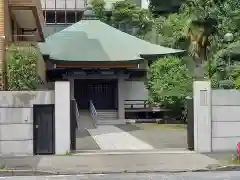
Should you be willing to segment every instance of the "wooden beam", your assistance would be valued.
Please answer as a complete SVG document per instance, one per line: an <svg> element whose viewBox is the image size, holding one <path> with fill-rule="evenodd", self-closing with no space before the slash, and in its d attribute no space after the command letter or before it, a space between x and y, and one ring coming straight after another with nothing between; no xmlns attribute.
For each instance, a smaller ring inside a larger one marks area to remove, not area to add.
<svg viewBox="0 0 240 180"><path fill-rule="evenodd" d="M137 68L137 64L130 64L124 63L126 64L120 63L109 64L103 63L104 64L98 63L99 64L95 63L69 63L67 64L56 64L56 68Z"/></svg>

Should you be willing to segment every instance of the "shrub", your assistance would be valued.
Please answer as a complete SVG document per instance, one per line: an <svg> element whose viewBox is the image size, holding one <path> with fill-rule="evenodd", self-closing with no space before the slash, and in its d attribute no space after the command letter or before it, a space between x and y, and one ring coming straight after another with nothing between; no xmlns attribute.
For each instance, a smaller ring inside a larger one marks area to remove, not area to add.
<svg viewBox="0 0 240 180"><path fill-rule="evenodd" d="M8 86L8 90L14 91L27 90L34 90L37 88L40 81L37 72L37 63L38 57L37 59L36 47L32 46L11 45L10 45L6 53L7 58L7 72Z"/></svg>

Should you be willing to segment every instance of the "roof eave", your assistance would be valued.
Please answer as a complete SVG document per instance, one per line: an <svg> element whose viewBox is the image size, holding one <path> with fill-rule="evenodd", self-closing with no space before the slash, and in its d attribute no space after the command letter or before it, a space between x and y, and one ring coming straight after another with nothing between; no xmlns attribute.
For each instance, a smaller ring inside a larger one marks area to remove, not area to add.
<svg viewBox="0 0 240 180"><path fill-rule="evenodd" d="M138 63L143 60L145 59L141 58L132 60L123 60L107 61L73 61L65 60L55 59L49 58L49 61L53 62L57 64L77 63L94 63L98 64L96 63L107 64L122 63L124 64L127 63Z"/></svg>
<svg viewBox="0 0 240 180"><path fill-rule="evenodd" d="M186 54L186 51L184 50L180 50L182 51L172 52L174 53L159 54L140 54L140 58L141 57L145 59L159 58L167 56L182 56Z"/></svg>

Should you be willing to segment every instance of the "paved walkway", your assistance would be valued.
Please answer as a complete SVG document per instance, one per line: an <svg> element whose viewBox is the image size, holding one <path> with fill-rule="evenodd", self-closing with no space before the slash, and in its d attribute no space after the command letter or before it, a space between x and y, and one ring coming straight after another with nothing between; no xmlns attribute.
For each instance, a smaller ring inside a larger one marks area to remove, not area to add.
<svg viewBox="0 0 240 180"><path fill-rule="evenodd" d="M86 129L93 129L95 128L92 122L90 115L88 111L80 111L79 114L80 116L78 120L77 118L78 128L76 131L76 148L78 151L81 150L100 150L99 146L97 144L91 136Z"/></svg>
<svg viewBox="0 0 240 180"><path fill-rule="evenodd" d="M139 139L133 136L129 133L115 126L110 125L102 126L104 125L100 126L95 129L88 129L88 131L101 149L102 150L150 150L154 149L154 147Z"/></svg>

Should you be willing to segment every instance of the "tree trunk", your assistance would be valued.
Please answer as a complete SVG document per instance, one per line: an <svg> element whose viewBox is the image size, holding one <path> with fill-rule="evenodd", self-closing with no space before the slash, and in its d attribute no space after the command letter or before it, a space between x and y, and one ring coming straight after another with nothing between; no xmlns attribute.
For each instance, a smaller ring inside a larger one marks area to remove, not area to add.
<svg viewBox="0 0 240 180"><path fill-rule="evenodd" d="M206 49L204 47L200 47L199 51L197 55L197 57L195 57L196 61L195 75L196 75L197 80L203 80L205 76L204 71L205 73L204 67L204 63L206 60Z"/></svg>

